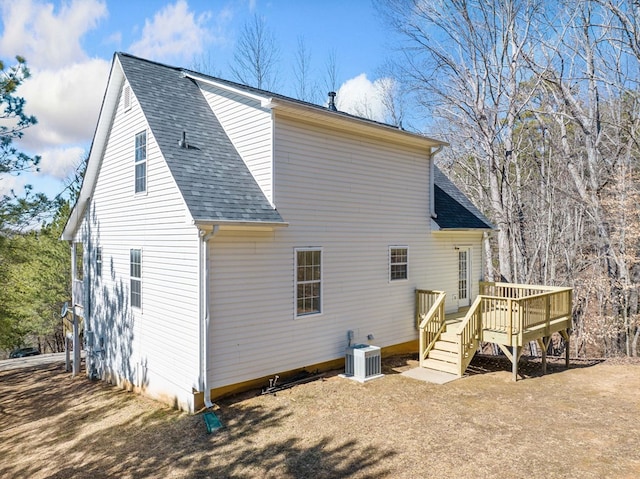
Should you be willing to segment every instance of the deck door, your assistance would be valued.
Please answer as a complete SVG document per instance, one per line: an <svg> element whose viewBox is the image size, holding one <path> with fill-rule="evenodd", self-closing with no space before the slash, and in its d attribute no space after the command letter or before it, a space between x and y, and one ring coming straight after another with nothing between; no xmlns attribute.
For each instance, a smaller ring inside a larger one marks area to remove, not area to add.
<svg viewBox="0 0 640 479"><path fill-rule="evenodd" d="M471 302L471 247L460 247L458 250L458 308L463 307L470 306Z"/></svg>

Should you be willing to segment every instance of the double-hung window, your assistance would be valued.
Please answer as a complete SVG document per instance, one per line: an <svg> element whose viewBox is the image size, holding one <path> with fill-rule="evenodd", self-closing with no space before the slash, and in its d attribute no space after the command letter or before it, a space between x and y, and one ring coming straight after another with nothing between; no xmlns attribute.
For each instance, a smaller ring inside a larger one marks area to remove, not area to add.
<svg viewBox="0 0 640 479"><path fill-rule="evenodd" d="M141 288L142 284L141 271L141 249L130 249L130 303L132 308L141 308Z"/></svg>
<svg viewBox="0 0 640 479"><path fill-rule="evenodd" d="M322 313L322 252L320 248L295 249L295 293L296 317Z"/></svg>
<svg viewBox="0 0 640 479"><path fill-rule="evenodd" d="M391 246L389 249L389 280L392 281L408 279L408 248L405 246Z"/></svg>
<svg viewBox="0 0 640 479"><path fill-rule="evenodd" d="M135 193L146 192L147 168L147 158L146 131L138 133L135 137Z"/></svg>
<svg viewBox="0 0 640 479"><path fill-rule="evenodd" d="M95 251L96 258L95 267L95 271L96 277L101 277L102 275L102 247L97 247Z"/></svg>

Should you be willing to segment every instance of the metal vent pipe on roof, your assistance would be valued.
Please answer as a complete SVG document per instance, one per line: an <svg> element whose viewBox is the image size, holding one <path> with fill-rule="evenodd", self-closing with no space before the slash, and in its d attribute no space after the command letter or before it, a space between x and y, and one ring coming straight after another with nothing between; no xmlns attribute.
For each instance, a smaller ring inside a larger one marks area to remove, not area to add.
<svg viewBox="0 0 640 479"><path fill-rule="evenodd" d="M331 91L329 92L328 93L328 109L332 111L337 111L337 110L335 102L336 92L332 91Z"/></svg>
<svg viewBox="0 0 640 479"><path fill-rule="evenodd" d="M184 148L188 148L188 145L186 139L186 132L184 131L183 130L181 139L178 142L179 147Z"/></svg>

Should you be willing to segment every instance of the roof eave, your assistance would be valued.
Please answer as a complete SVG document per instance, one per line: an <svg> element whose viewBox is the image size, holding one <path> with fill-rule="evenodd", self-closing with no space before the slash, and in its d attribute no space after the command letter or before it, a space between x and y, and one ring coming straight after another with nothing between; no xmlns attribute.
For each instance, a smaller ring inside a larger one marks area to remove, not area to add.
<svg viewBox="0 0 640 479"><path fill-rule="evenodd" d="M436 232L485 232L496 231L495 228L486 227L484 228L474 228L476 227L468 228L452 228L440 227L436 230L433 231Z"/></svg>
<svg viewBox="0 0 640 479"><path fill-rule="evenodd" d="M231 220L209 219L200 219L194 220L194 224L198 227L210 227L214 226L227 227L253 228L257 227L276 228L289 226L288 222L267 221L253 220Z"/></svg>
<svg viewBox="0 0 640 479"><path fill-rule="evenodd" d="M333 111L318 105L304 103L279 97L275 97L266 102L262 101L262 106L275 110L312 119L318 119L324 122L332 122L336 124L340 123L351 126L349 128L358 127L385 133L403 141L420 144L423 147L433 147L448 146L449 143L412 132L387 124L359 117L340 111Z"/></svg>

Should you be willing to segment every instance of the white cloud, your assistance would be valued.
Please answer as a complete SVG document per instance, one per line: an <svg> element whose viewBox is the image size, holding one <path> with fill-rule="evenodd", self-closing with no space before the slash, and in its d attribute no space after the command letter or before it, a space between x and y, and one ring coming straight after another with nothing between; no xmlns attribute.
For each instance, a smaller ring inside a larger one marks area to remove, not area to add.
<svg viewBox="0 0 640 479"><path fill-rule="evenodd" d="M41 157L41 161L39 165L41 174L48 175L60 179L65 179L77 166L84 158L87 154L87 149L79 146L73 146L71 147L45 150L40 153Z"/></svg>
<svg viewBox="0 0 640 479"><path fill-rule="evenodd" d="M122 33L118 31L113 33L104 39L103 42L104 45L114 45L116 48L116 50L119 50L122 42Z"/></svg>
<svg viewBox="0 0 640 479"><path fill-rule="evenodd" d="M30 67L54 69L74 62L86 60L87 56L80 43L84 34L96 27L101 19L107 16L106 4L98 0L73 0L69 2L63 2L56 12L53 4L35 0L5 0L0 3L0 11L4 29L0 41L0 55L11 58L18 54L26 57Z"/></svg>
<svg viewBox="0 0 640 479"><path fill-rule="evenodd" d="M377 79L373 83L367 78L366 74L363 73L355 77L344 82L339 89L336 96L336 105L338 110L348 113L377 121L384 122L387 115L387 108L384 102L384 91L393 80L386 78Z"/></svg>
<svg viewBox="0 0 640 479"><path fill-rule="evenodd" d="M207 25L212 16L211 12L205 12L197 16L190 10L186 0L179 0L174 4L170 4L156 12L152 20L146 19L142 32L142 38L131 45L129 49L133 54L150 59L162 61L169 61L173 60L180 61L201 54L208 43L218 40ZM224 17L229 13L225 10L220 14Z"/></svg>
<svg viewBox="0 0 640 479"><path fill-rule="evenodd" d="M0 196L9 194L13 190L18 194L23 191L23 189L27 182L24 176L0 175Z"/></svg>
<svg viewBox="0 0 640 479"><path fill-rule="evenodd" d="M107 61L100 59L93 59L81 63L77 63L55 70L35 70L30 78L23 83L17 92L27 100L25 111L37 118L38 124L26 130L20 144L37 153L41 151L71 143L76 144L90 141L93 135L108 77L110 65Z"/></svg>

